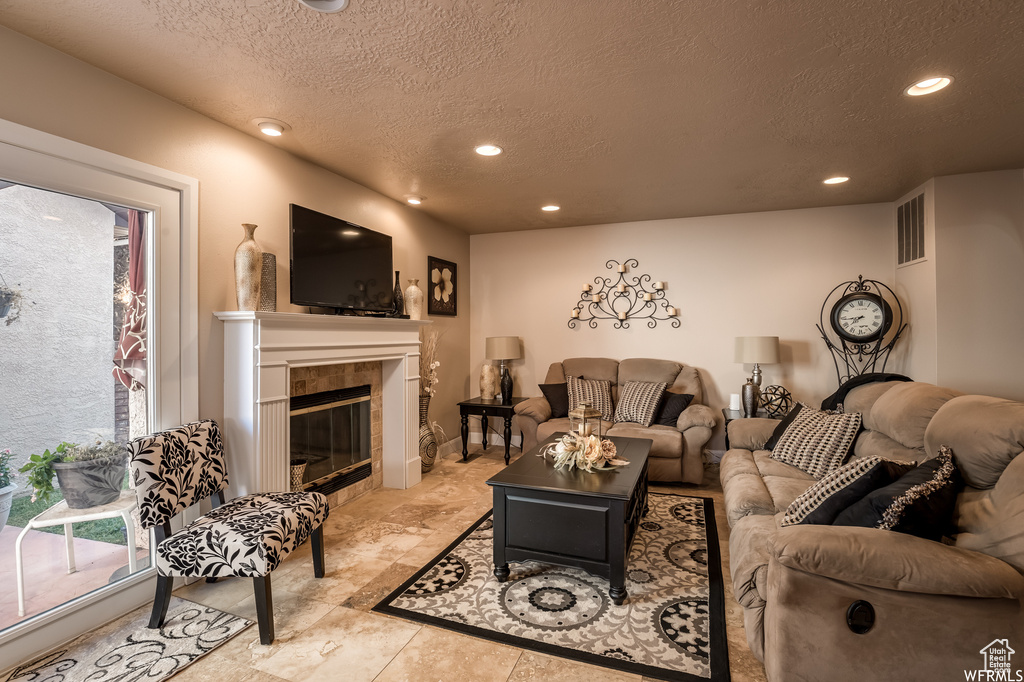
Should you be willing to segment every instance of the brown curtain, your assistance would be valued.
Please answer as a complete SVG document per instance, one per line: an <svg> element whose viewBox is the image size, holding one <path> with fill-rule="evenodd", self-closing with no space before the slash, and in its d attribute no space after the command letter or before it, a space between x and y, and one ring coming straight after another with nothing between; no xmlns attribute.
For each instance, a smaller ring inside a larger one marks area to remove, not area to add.
<svg viewBox="0 0 1024 682"><path fill-rule="evenodd" d="M128 284L131 298L125 308L125 316L118 343L115 349L113 374L122 384L131 390L135 390L146 387L146 270L146 243L145 214L137 210L129 210L128 223L129 259Z"/></svg>

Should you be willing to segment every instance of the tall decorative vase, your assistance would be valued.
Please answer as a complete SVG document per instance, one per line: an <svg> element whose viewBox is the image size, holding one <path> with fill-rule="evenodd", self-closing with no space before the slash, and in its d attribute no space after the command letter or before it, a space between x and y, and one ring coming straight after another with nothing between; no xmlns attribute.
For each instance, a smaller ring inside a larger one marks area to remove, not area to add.
<svg viewBox="0 0 1024 682"><path fill-rule="evenodd" d="M421 468L422 472L426 472L430 470L434 464L436 457L438 448L435 435L429 424L428 414L430 399L429 395L419 397L419 454L421 461Z"/></svg>
<svg viewBox="0 0 1024 682"><path fill-rule="evenodd" d="M405 310L411 319L416 320L421 320L424 297L424 293L418 286L418 279L408 279L409 285L405 291Z"/></svg>
<svg viewBox="0 0 1024 682"><path fill-rule="evenodd" d="M756 416L758 405L758 389L751 379L748 379L746 384L741 389L742 395L743 409L744 417L752 417Z"/></svg>
<svg viewBox="0 0 1024 682"><path fill-rule="evenodd" d="M392 315L396 317L404 314L404 299L403 292L400 285L400 276L399 271L395 271L395 282L393 294L393 311Z"/></svg>
<svg viewBox="0 0 1024 682"><path fill-rule="evenodd" d="M258 309L262 262L262 252L254 238L255 224L241 224L245 231L245 237L235 250L234 259L234 272L235 276L237 308L241 311L254 311Z"/></svg>
<svg viewBox="0 0 1024 682"><path fill-rule="evenodd" d="M484 399L494 399L497 392L498 374L497 369L493 364L486 362L481 366L480 385L480 396Z"/></svg>

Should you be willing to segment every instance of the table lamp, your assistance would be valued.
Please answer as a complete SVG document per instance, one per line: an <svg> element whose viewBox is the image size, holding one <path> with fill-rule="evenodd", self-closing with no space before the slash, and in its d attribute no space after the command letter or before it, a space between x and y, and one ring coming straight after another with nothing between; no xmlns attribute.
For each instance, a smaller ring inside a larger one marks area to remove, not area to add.
<svg viewBox="0 0 1024 682"><path fill-rule="evenodd" d="M754 365L752 376L743 389L743 404L745 417L753 417L756 413L758 402L758 395L762 378L760 364L775 364L779 362L779 340L777 336L735 337L735 362Z"/></svg>
<svg viewBox="0 0 1024 682"><path fill-rule="evenodd" d="M506 364L508 360L517 359L522 357L519 337L513 336L505 336L501 337L487 337L485 344L485 353L487 360L501 360L500 372L501 371L500 385L502 404L510 404L513 393L513 383L511 375Z"/></svg>

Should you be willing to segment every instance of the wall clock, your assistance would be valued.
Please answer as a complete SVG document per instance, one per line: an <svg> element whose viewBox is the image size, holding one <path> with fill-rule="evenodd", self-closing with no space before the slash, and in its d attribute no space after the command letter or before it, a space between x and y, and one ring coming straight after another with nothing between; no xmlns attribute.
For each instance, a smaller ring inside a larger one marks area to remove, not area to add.
<svg viewBox="0 0 1024 682"><path fill-rule="evenodd" d="M884 372L891 350L905 329L902 305L891 288L878 280L864 279L862 275L857 279L841 283L829 293L821 307L818 329L832 356L840 385L851 378L870 372Z"/></svg>
<svg viewBox="0 0 1024 682"><path fill-rule="evenodd" d="M879 295L861 291L848 294L839 299L833 306L830 317L832 328L840 337L854 343L863 343L873 341L885 335L892 326L892 309L888 302Z"/></svg>

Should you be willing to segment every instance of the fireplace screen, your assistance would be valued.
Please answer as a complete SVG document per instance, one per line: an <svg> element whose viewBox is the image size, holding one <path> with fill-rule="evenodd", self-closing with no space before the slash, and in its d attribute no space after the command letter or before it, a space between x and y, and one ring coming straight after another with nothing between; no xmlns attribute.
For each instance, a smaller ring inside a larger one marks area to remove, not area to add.
<svg viewBox="0 0 1024 682"><path fill-rule="evenodd" d="M305 489L331 492L368 476L370 472L371 452L371 387L367 385L353 388L320 392L304 396L292 397L290 401L290 460L306 460L306 466L303 478Z"/></svg>

